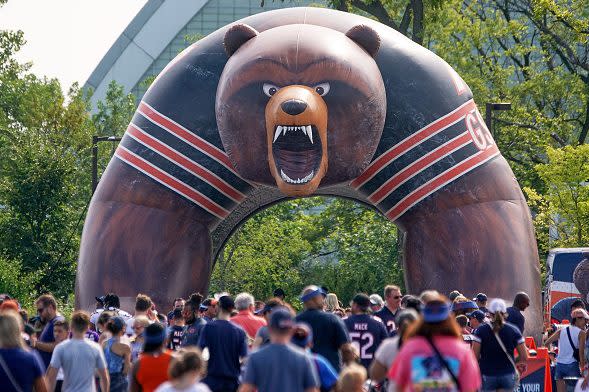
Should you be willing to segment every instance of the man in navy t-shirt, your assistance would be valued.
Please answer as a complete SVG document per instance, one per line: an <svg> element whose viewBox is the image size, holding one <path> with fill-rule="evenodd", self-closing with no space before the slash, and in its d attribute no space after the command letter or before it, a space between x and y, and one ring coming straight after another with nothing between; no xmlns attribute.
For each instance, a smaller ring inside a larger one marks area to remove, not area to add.
<svg viewBox="0 0 589 392"><path fill-rule="evenodd" d="M56 320L65 320L57 311L57 304L55 299L51 294L46 294L39 297L35 303L37 308L37 312L42 321L46 323L38 339L31 339L32 347L38 351L45 367L47 368L51 361L53 351L57 343L55 341L53 328Z"/></svg>
<svg viewBox="0 0 589 392"><path fill-rule="evenodd" d="M402 297L399 286L389 285L384 288L384 295L385 305L380 311L375 313L374 315L382 320L389 334L396 330L396 327L394 321L397 314L400 309L401 305L401 301Z"/></svg>
<svg viewBox="0 0 589 392"><path fill-rule="evenodd" d="M353 344L357 347L361 363L367 370L372 362L376 349L380 346L381 342L387 338L388 334L384 325L381 321L368 314L370 303L370 299L368 295L361 293L355 295L352 301L352 316L343 320L346 326Z"/></svg>
<svg viewBox="0 0 589 392"><path fill-rule="evenodd" d="M313 342L312 351L325 357L337 372L340 370L342 357L345 363L353 360L353 352L349 343L350 339L348 335L347 330L341 319L334 314L325 312L323 310L325 291L317 286L308 286L304 289L300 298L304 304L305 310L296 317L296 322L303 322L307 324L311 327L313 334Z"/></svg>
<svg viewBox="0 0 589 392"><path fill-rule="evenodd" d="M522 313L526 308L530 306L530 299L528 295L524 292L520 292L516 294L512 307L507 308L507 312L508 316L506 321L516 326L523 335L525 325L525 319Z"/></svg>
<svg viewBox="0 0 589 392"><path fill-rule="evenodd" d="M236 391L238 387L238 377L240 373L240 362L247 354L247 337L245 331L240 327L230 322L231 313L235 307L233 299L229 296L222 296L218 302L219 310L217 319L206 324L201 331L198 345L201 349L208 348L209 352L209 357L207 369L207 375L203 381L214 392L229 392Z"/></svg>

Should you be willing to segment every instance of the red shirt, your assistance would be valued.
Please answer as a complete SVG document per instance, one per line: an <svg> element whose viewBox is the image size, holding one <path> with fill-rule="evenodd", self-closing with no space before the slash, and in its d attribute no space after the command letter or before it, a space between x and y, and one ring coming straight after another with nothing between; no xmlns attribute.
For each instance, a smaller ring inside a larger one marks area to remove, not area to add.
<svg viewBox="0 0 589 392"><path fill-rule="evenodd" d="M243 310L238 312L238 314L230 319L231 322L243 328L247 335L252 339L254 339L258 330L263 326L266 326L267 324L265 319L258 317L252 314L251 310Z"/></svg>
<svg viewBox="0 0 589 392"><path fill-rule="evenodd" d="M172 356L171 351L166 350L161 353L156 355L150 354L140 354L139 359L139 368L135 377L144 392L153 392L159 385L168 380L168 369Z"/></svg>

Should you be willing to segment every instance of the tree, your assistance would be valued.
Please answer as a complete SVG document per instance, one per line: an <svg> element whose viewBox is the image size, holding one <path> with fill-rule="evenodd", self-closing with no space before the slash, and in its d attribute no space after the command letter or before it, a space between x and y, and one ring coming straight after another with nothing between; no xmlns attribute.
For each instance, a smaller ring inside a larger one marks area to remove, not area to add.
<svg viewBox="0 0 589 392"><path fill-rule="evenodd" d="M285 202L269 208L249 219L229 240L217 261L211 280L211 291L228 291L233 293L245 290L260 298L268 298L276 287L282 287L287 293L291 302L298 303L297 296L307 284L320 284L337 293L342 298L349 301L357 291L380 292L385 284L402 284L402 270L398 263L396 227L379 213L369 208L348 200L316 197Z"/></svg>
<svg viewBox="0 0 589 392"><path fill-rule="evenodd" d="M549 247L572 247L589 246L589 145L584 144L580 146L569 146L557 149L548 147L547 151L549 163L536 165L536 169L540 177L548 185L546 194L540 194L530 188L524 188L531 205L537 213L535 220L538 229L538 237L543 251L547 252Z"/></svg>
<svg viewBox="0 0 589 392"><path fill-rule="evenodd" d="M518 179L523 185L532 187L542 193L546 185L538 176L534 169L535 165L546 162L546 146L560 146L583 143L586 137L586 130L589 125L587 108L589 101L586 70L588 45L586 28L587 24L588 4L582 1L572 1L567 12L553 0L539 2L524 0L492 0L477 2L451 0L438 12L436 21L427 26L426 46L438 54L452 65L470 86L478 102L512 101L512 110L495 118L494 135L503 154L509 162Z"/></svg>

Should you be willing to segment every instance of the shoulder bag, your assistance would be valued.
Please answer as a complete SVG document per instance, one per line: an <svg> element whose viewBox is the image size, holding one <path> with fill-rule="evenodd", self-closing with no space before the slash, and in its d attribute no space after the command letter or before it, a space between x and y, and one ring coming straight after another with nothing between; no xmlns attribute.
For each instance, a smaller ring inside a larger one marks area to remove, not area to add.
<svg viewBox="0 0 589 392"><path fill-rule="evenodd" d="M567 327L566 329L569 342L573 350L573 355L574 359L578 362L580 361L580 355L579 348L576 348L571 337L570 328L571 327Z"/></svg>
<svg viewBox="0 0 589 392"><path fill-rule="evenodd" d="M448 372L455 383L456 387L457 387L458 391L462 391L459 380L458 379L451 369L449 365L438 349L430 338L426 338L426 339L434 351L438 359Z"/></svg>
<svg viewBox="0 0 589 392"><path fill-rule="evenodd" d="M514 390L518 388L520 384L521 378L520 380L520 375L516 365L513 359L508 353L506 348L498 334L499 333L493 332L494 335L499 345L513 367L515 372L515 381Z"/></svg>
<svg viewBox="0 0 589 392"><path fill-rule="evenodd" d="M23 390L19 384L18 384L3 358L1 354L0 356L0 365L6 374L8 378L14 389L18 392L23 392Z"/></svg>

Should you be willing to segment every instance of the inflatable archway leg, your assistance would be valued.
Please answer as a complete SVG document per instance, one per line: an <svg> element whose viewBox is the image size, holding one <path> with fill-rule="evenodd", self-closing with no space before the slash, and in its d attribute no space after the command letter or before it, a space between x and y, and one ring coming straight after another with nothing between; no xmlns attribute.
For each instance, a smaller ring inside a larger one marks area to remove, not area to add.
<svg viewBox="0 0 589 392"><path fill-rule="evenodd" d="M532 305L525 313L527 334L535 336L542 331L542 316L538 306L541 302L539 272L534 234L528 207L507 163L503 158L499 158L469 174L424 202L417 211L410 212L401 218L398 223L406 232L404 243L404 261L407 287L410 292L415 293L435 287L446 295L454 289L469 295L484 291L490 298L501 297L509 303L517 292L524 291L530 295Z"/></svg>
<svg viewBox="0 0 589 392"><path fill-rule="evenodd" d="M94 297L114 291L121 299L121 306L126 309L133 309L138 290L150 296L156 304L164 307L168 306L171 298L182 297L195 291L206 292L211 268L211 242L208 228L192 214L193 208L185 201L173 193L152 183L149 178L117 161L113 161L103 176L90 207L83 235L76 285L77 308L93 309Z"/></svg>

